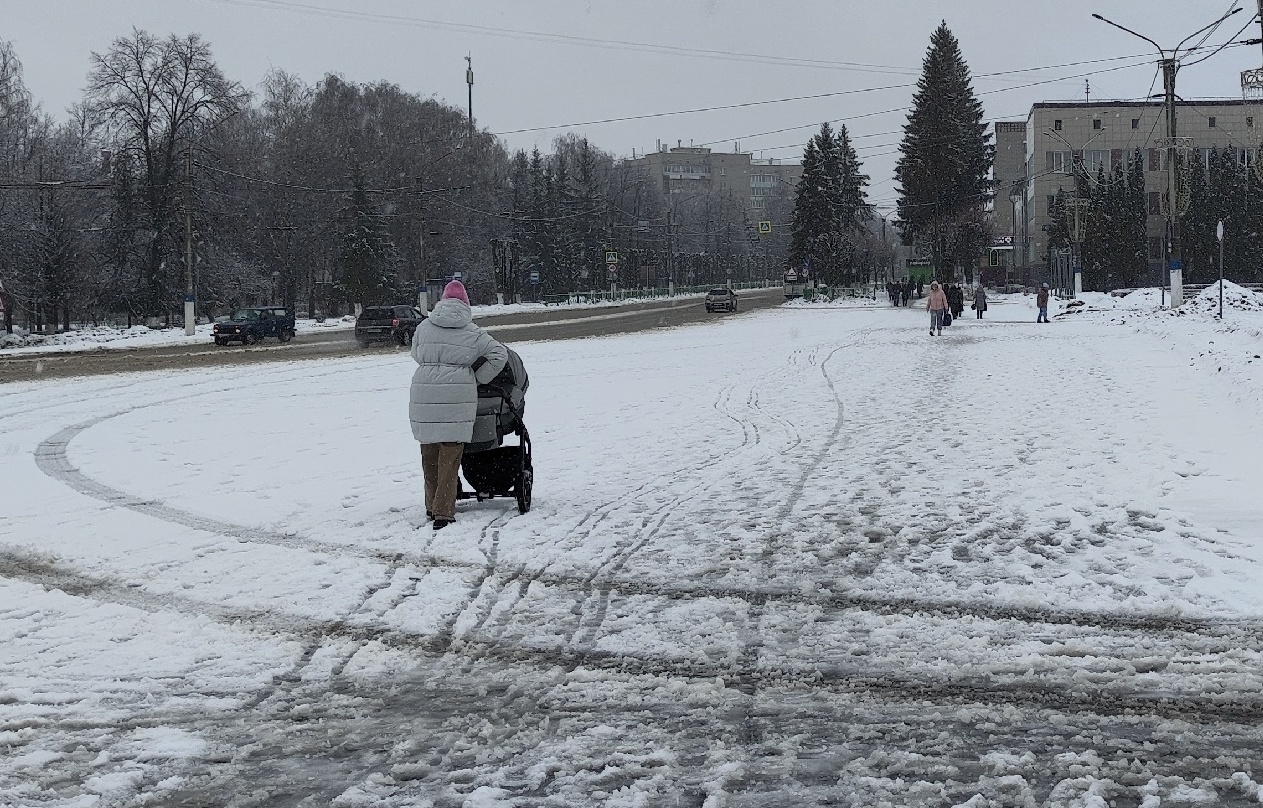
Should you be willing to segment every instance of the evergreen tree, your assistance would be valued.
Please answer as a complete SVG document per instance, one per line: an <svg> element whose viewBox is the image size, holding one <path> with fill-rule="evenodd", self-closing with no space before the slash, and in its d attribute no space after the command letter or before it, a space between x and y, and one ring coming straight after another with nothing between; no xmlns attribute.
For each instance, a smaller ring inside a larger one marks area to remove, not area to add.
<svg viewBox="0 0 1263 808"><path fill-rule="evenodd" d="M1115 223L1115 232L1119 247L1114 253L1117 263L1116 288L1133 288L1141 285L1148 267L1147 205L1143 157L1142 153L1138 147L1125 164L1125 181L1118 189Z"/></svg>
<svg viewBox="0 0 1263 808"><path fill-rule="evenodd" d="M821 170L819 149L817 145L818 137L813 137L806 145L802 162L803 170L796 188L795 201L791 224L791 236L788 257L789 268L797 270L811 270L812 259L819 254L819 235L827 230L827 206L824 187L825 183Z"/></svg>
<svg viewBox="0 0 1263 808"><path fill-rule="evenodd" d="M353 170L351 180L352 188L348 208L344 211L345 227L339 259L341 271L340 284L347 299L354 304L373 303L391 290L391 280L397 259L396 250L383 221L369 200L362 169L357 165Z"/></svg>
<svg viewBox="0 0 1263 808"><path fill-rule="evenodd" d="M1116 243L1112 237L1115 230L1115 217L1118 211L1116 201L1116 182L1121 183L1121 170L1107 176L1104 165L1100 165L1088 191L1089 207L1080 214L1083 218L1083 242L1081 250L1082 284L1084 290L1106 291L1111 287L1112 269L1116 261Z"/></svg>
<svg viewBox="0 0 1263 808"><path fill-rule="evenodd" d="M1240 242L1241 250L1240 265L1232 279L1241 283L1258 283L1263 281L1263 182L1254 169L1244 171L1244 184L1242 208L1232 236L1235 242ZM1228 234L1225 234L1225 249L1228 242ZM1258 160L1259 154L1256 150L1253 157Z"/></svg>
<svg viewBox="0 0 1263 808"><path fill-rule="evenodd" d="M831 285L853 282L860 271L858 245L863 239L863 224L871 217L871 206L867 203L865 191L869 178L861 172L858 158L844 126L835 134L826 122L806 147L803 160L803 173L797 188L791 226L789 265L796 268L810 265L813 276Z"/></svg>
<svg viewBox="0 0 1263 808"><path fill-rule="evenodd" d="M983 118L983 108L972 88L970 74L955 37L943 22L932 36L902 140L895 176L900 185L897 205L903 242L928 248L939 279L955 279L958 269L975 267L988 242L982 214L991 192L989 175L995 152Z"/></svg>
<svg viewBox="0 0 1263 808"><path fill-rule="evenodd" d="M1207 165L1214 165L1218 159L1218 149L1211 149L1206 164L1199 159L1194 161L1190 175L1190 205L1188 213L1182 218L1182 252L1186 266L1185 281L1191 283L1207 283L1217 276L1217 241L1215 237L1215 225L1219 217L1218 206L1212 198Z"/></svg>
<svg viewBox="0 0 1263 808"><path fill-rule="evenodd" d="M1057 251L1070 249L1071 244L1065 189L1058 191L1050 210L1047 234L1048 239L1044 258L1047 265L1051 267L1055 264Z"/></svg>

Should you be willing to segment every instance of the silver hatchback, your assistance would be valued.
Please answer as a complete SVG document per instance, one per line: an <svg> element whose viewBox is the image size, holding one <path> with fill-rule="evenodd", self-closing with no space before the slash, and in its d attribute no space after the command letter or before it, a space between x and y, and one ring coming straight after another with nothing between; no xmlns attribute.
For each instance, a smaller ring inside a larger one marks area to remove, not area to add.
<svg viewBox="0 0 1263 808"><path fill-rule="evenodd" d="M737 297L734 291L725 287L717 287L711 289L707 294L705 300L705 307L707 312L724 311L733 312L737 311Z"/></svg>

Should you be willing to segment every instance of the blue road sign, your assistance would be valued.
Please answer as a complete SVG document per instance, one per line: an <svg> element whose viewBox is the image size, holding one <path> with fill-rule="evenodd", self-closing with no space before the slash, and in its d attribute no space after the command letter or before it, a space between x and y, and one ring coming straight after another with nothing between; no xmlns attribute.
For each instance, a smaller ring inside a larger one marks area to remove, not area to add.
<svg viewBox="0 0 1263 808"><path fill-rule="evenodd" d="M539 283L539 271L531 271L529 277L529 283L536 285Z"/></svg>
<svg viewBox="0 0 1263 808"><path fill-rule="evenodd" d="M1171 271L1183 270L1183 262L1177 259L1171 261L1169 267Z"/></svg>

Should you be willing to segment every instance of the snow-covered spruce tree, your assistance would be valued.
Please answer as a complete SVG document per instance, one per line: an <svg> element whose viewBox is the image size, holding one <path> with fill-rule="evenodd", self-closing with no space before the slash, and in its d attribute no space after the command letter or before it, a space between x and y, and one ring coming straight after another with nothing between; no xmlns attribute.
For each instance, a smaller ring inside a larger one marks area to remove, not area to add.
<svg viewBox="0 0 1263 808"><path fill-rule="evenodd" d="M865 196L868 177L861 172L859 161L844 126L836 134L826 122L804 150L803 172L796 190L788 262L790 268L810 266L812 276L831 285L852 282L859 270L857 263L859 252L856 246L862 237L862 226L872 215Z"/></svg>
<svg viewBox="0 0 1263 808"><path fill-rule="evenodd" d="M1206 164L1200 159L1194 159L1189 178L1190 200L1189 210L1182 220L1182 257L1187 268L1184 277L1185 281L1191 283L1208 283L1217 277L1217 241L1215 237L1215 227L1219 214L1216 205L1212 203L1207 166L1215 160L1216 150L1209 151L1209 159Z"/></svg>
<svg viewBox="0 0 1263 808"><path fill-rule="evenodd" d="M1096 174L1088 188L1090 205L1085 212L1084 237L1082 248L1082 282L1084 290L1105 291L1112 287L1112 271L1115 261L1114 219L1117 213L1115 179L1119 179L1121 169L1107 174L1104 164L1098 166Z"/></svg>
<svg viewBox="0 0 1263 808"><path fill-rule="evenodd" d="M1143 154L1137 147L1129 159L1125 161L1125 182L1119 187L1118 208L1115 218L1115 231L1119 246L1115 254L1118 262L1115 284L1119 288L1132 288L1142 285L1148 268L1147 207Z"/></svg>
<svg viewBox="0 0 1263 808"><path fill-rule="evenodd" d="M344 211L344 233L339 259L341 273L339 283L348 301L357 304L381 302L377 299L390 291L394 268L397 261L397 252L383 221L369 200L362 169L357 164L351 177L352 188L348 206Z"/></svg>
<svg viewBox="0 0 1263 808"><path fill-rule="evenodd" d="M895 176L899 184L897 205L903 242L928 249L939 279L954 279L960 272L976 266L987 244L986 229L978 226L982 212L992 193L989 175L995 153L983 117L983 108L972 89L969 69L963 59L958 42L943 21L932 36L902 140Z"/></svg>

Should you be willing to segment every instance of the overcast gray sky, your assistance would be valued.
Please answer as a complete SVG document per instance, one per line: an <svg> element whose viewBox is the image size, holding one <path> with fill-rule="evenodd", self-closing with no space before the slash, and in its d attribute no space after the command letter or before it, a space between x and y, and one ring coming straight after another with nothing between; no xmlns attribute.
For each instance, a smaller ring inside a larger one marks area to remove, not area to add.
<svg viewBox="0 0 1263 808"><path fill-rule="evenodd" d="M385 81L465 108L465 55L474 58L474 118L513 148L548 147L555 135L572 130L619 156L654 148L657 140L752 151L759 156L798 160L805 139L825 120L846 122L872 179L871 198L885 208L893 201L893 155L931 32L944 18L959 40L990 119L1021 120L1035 101L1084 99L1086 72L1092 99L1138 99L1159 91L1153 46L1089 17L1095 11L1170 47L1232 7L1230 0L864 0L620 0L597 1L469 0L465 3L418 0L0 0L0 38L11 41L24 65L27 85L46 111L61 119L67 106L80 99L92 51L101 52L135 26L159 35L201 33L226 75L253 90L272 66L314 83L329 72L357 82ZM1184 98L1239 98L1239 71L1263 64L1263 50L1256 46L1231 48L1180 72L1177 90ZM1227 41L1256 10L1255 0L1237 0L1246 9L1226 22L1210 42ZM565 127L572 124L767 101L772 103ZM1260 36L1255 24L1243 36Z"/></svg>

